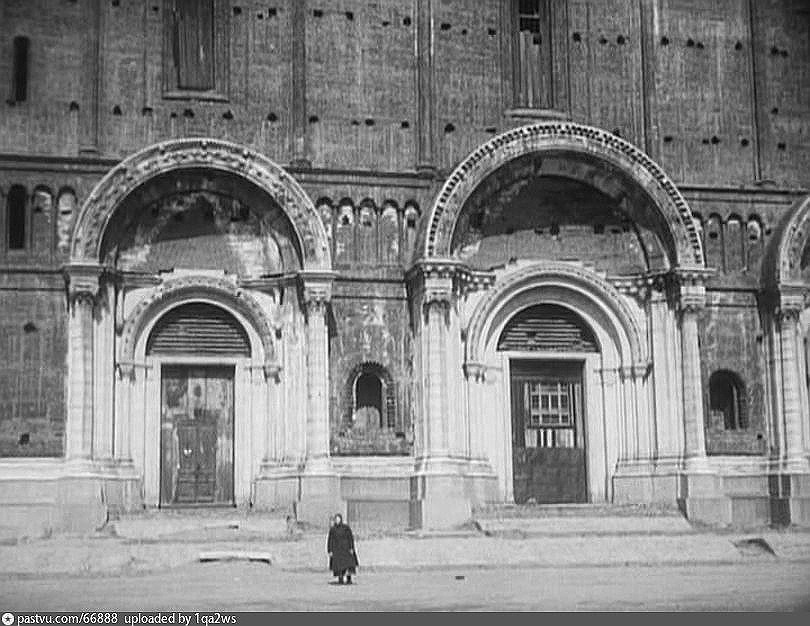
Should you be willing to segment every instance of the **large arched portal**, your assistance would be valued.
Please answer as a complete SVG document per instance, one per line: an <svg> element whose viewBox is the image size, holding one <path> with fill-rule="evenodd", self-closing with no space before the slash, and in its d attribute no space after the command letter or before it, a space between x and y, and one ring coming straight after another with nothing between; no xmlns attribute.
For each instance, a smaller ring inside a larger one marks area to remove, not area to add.
<svg viewBox="0 0 810 626"><path fill-rule="evenodd" d="M97 475L106 467L105 500L113 507L208 505L290 506L297 501L308 472L320 471L328 454L327 306L332 280L329 246L323 223L306 193L281 167L245 147L211 139L184 139L151 146L123 161L100 181L81 208L70 242L71 259L65 270L70 298L69 387L67 457ZM324 494L310 489L316 499Z"/></svg>
<svg viewBox="0 0 810 626"><path fill-rule="evenodd" d="M427 416L416 443L426 484L467 472L465 488L475 501L674 501L680 496L677 478L681 473L707 471L698 339L698 312L704 303L704 257L700 237L687 202L661 168L640 150L613 134L579 124L555 121L512 129L481 145L457 166L438 193L419 234L410 280L417 338L416 368ZM457 458L468 456L467 470L459 470Z"/></svg>

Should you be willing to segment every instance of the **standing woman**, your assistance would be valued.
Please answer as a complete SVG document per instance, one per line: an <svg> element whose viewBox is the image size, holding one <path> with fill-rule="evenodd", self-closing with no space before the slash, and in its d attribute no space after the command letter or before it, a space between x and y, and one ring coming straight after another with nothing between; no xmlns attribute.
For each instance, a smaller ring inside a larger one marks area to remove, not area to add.
<svg viewBox="0 0 810 626"><path fill-rule="evenodd" d="M327 551L330 558L329 566L333 573L338 579L338 584L344 584L344 575L346 578L346 584L352 584L352 574L355 574L355 569L358 565L358 560L356 555L353 534L349 526L343 523L342 514L336 513L333 519L333 524L328 534Z"/></svg>

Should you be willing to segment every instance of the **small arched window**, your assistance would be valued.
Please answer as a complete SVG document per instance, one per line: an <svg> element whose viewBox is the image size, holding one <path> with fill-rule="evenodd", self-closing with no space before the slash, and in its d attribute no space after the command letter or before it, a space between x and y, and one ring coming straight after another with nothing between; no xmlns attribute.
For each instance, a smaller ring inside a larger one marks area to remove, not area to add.
<svg viewBox="0 0 810 626"><path fill-rule="evenodd" d="M9 250L20 250L26 248L27 232L27 217L26 213L27 195L25 187L18 185L14 185L10 188L7 200L7 241Z"/></svg>
<svg viewBox="0 0 810 626"><path fill-rule="evenodd" d="M741 430L747 428L747 417L745 413L745 401L744 386L739 376L731 371L721 370L713 373L709 380L709 395L710 413L713 421L722 422L725 430Z"/></svg>
<svg viewBox="0 0 810 626"><path fill-rule="evenodd" d="M28 37L22 36L16 36L13 41L13 63L12 86L12 94L11 101L18 103L27 101L28 88L29 54L30 41Z"/></svg>
<svg viewBox="0 0 810 626"><path fill-rule="evenodd" d="M367 422L367 427L372 427L383 428L387 426L383 406L383 385L381 379L376 374L369 372L363 372L358 375L355 381L354 395L355 401L354 412L356 417L361 414L364 414Z"/></svg>

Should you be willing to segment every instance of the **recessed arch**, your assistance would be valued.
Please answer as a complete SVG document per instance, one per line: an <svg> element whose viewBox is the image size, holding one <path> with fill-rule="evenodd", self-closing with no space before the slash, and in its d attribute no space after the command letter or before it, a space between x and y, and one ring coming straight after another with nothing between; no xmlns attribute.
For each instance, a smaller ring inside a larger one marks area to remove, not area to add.
<svg viewBox="0 0 810 626"><path fill-rule="evenodd" d="M480 301L471 316L467 334L467 362L478 363L483 361L486 348L499 333L513 315L526 307L541 303L556 304L581 313L587 312L592 321L608 333L613 344L617 346L623 365L640 367L645 370L649 367L648 348L644 333L630 308L613 286L595 274L575 265L557 262L544 262L525 266L500 280Z"/></svg>
<svg viewBox="0 0 810 626"><path fill-rule="evenodd" d="M456 223L466 202L477 188L497 169L521 157L534 154L542 159L543 155L566 154L590 164L603 164L607 171L588 175L588 183L614 197L620 197L624 192L616 187L620 177L631 182L635 190L648 201L656 213L659 230L672 267L705 268L702 245L689 206L674 184L660 167L641 151L619 137L599 129L574 123L546 122L513 129L493 138L475 150L457 167L444 184L421 226L413 259L450 256Z"/></svg>
<svg viewBox="0 0 810 626"><path fill-rule="evenodd" d="M272 328L258 302L246 291L225 280L202 276L190 276L168 281L156 289L138 304L128 316L123 325L119 358L121 362L130 363L136 360L139 345L145 348L146 338L157 321L170 310L182 305L194 302L210 303L248 322L257 339L252 346L253 359L258 359L267 366L275 366L277 358Z"/></svg>
<svg viewBox="0 0 810 626"><path fill-rule="evenodd" d="M310 198L297 182L278 165L257 152L229 142L205 138L194 138L169 141L150 146L131 156L115 167L98 183L82 206L72 232L70 250L72 263L98 263L101 256L102 241L110 220L124 200L137 189L156 177L173 171L210 170L224 172L244 179L263 191L278 204L290 221L300 249L302 267L306 270L327 270L331 268L331 257L327 234L321 219Z"/></svg>

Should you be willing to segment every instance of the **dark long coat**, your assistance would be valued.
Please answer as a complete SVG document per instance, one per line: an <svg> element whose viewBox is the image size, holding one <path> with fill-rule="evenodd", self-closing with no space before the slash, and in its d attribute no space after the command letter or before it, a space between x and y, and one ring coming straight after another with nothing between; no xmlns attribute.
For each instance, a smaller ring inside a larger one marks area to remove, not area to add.
<svg viewBox="0 0 810 626"><path fill-rule="evenodd" d="M353 535L349 526L343 523L339 523L331 527L328 535L327 548L327 552L331 554L329 566L335 576L342 576L347 572L354 573L356 568L359 564L355 551L355 547Z"/></svg>

